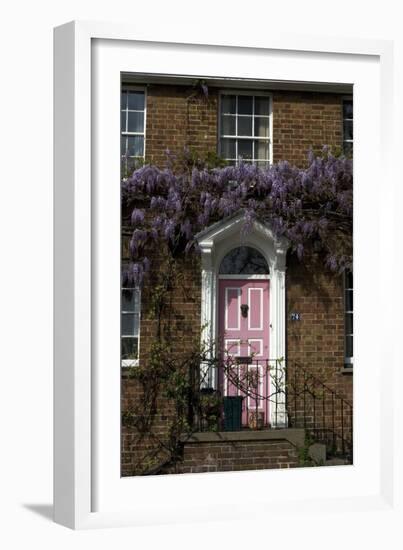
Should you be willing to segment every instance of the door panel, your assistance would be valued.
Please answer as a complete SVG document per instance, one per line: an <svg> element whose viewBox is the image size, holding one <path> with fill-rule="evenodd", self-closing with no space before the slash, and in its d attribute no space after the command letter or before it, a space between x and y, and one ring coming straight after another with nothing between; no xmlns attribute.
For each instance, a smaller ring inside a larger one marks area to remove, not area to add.
<svg viewBox="0 0 403 550"><path fill-rule="evenodd" d="M248 287L248 302L249 306L248 325L248 330L263 330L263 288L259 287L258 288Z"/></svg>
<svg viewBox="0 0 403 550"><path fill-rule="evenodd" d="M240 331L240 316L241 294L241 288L237 287L225 287L225 330L228 331L233 331L231 330Z"/></svg>

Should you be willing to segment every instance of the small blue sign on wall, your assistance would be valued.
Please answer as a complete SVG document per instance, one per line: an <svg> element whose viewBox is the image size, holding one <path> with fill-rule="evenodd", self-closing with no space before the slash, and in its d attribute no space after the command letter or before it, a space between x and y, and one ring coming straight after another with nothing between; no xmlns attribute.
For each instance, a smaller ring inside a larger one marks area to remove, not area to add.
<svg viewBox="0 0 403 550"><path fill-rule="evenodd" d="M297 312L292 312L290 315L290 320L293 321L300 321L301 319L301 314Z"/></svg>

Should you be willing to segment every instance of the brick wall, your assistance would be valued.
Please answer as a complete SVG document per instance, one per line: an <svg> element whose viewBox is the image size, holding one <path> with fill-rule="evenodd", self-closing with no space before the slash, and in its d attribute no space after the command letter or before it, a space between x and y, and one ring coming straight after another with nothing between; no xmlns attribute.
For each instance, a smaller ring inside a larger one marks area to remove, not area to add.
<svg viewBox="0 0 403 550"><path fill-rule="evenodd" d="M184 447L183 460L174 467L165 469L164 473L195 473L252 470L296 467L299 465L297 449L289 442L282 439L276 440L260 441L204 442L186 443Z"/></svg>
<svg viewBox="0 0 403 550"><path fill-rule="evenodd" d="M165 152L167 148L174 153L181 153L186 145L203 155L210 151L215 151L217 146L217 104L218 94L217 90L210 89L208 99L196 89L182 86L166 86L150 85L147 89L146 152L146 161L163 167L166 157Z"/></svg>
<svg viewBox="0 0 403 550"><path fill-rule="evenodd" d="M291 363L295 361L309 369L311 373L330 385L335 391L347 400L352 401L352 390L351 377L341 372L344 362L344 311L343 280L341 275L336 275L323 269L320 263L311 262L307 259L303 262L299 262L296 258L290 255L287 259L286 286L287 332L287 358ZM290 315L293 311L301 314L301 321L290 321Z"/></svg>
<svg viewBox="0 0 403 550"><path fill-rule="evenodd" d="M217 151L218 89L210 87L208 100L193 87L175 86L148 85L147 92L146 149L146 161L163 166L165 159L165 151L181 152L186 145L202 154ZM329 145L334 151L342 149L342 97L337 94L326 93L277 91L273 93L273 161L287 160L299 166L305 166L309 147L319 152L324 145Z"/></svg>
<svg viewBox="0 0 403 550"><path fill-rule="evenodd" d="M333 151L340 151L342 143L342 100L339 94L326 94L307 92L286 92L282 91L273 93L273 157L274 163L284 159L298 166L306 166L307 152L311 147L315 152L320 152L324 144L330 146Z"/></svg>
<svg viewBox="0 0 403 550"><path fill-rule="evenodd" d="M151 428L145 433L137 428L136 423L144 412L144 393L142 385L137 379L130 378L128 370L122 368L121 392L122 427L121 432L121 476L141 475L157 467L171 457L163 446L168 444L169 428L175 419L175 412L172 402L158 395L156 406L156 411L152 416Z"/></svg>
<svg viewBox="0 0 403 550"><path fill-rule="evenodd" d="M173 402L164 397L161 387L157 393L156 410L152 417L149 434L145 434L134 425L144 411L145 392L140 382L130 377L130 371L122 367L121 402L123 418L129 414L131 421L127 422L123 421L122 436L122 475L135 475L154 468L165 461L169 455L162 447L168 442L170 428L174 424L176 416ZM178 361L189 355L200 342L201 274L199 257L194 254L177 259L177 268L171 288L167 295L168 303L167 312L163 317L162 327L165 338L172 343L172 347ZM153 311L153 293L156 285L160 285L164 271L164 249L151 258L152 265L161 266L161 270L153 270L142 291L141 302L140 343L140 364L146 367L149 360L151 346L156 337L157 321ZM127 240L125 240L124 252L127 253Z"/></svg>
<svg viewBox="0 0 403 550"><path fill-rule="evenodd" d="M175 277L175 283L167 296L169 303L166 308L163 323L166 335L172 342L172 347L177 349L179 355L187 353L194 348L196 342L200 342L201 280L201 272L199 256L189 255L177 260L177 267ZM147 361L151 343L156 334L157 322L151 314L154 287L160 280L159 276L150 276L142 292L141 334L140 345L140 361ZM152 259L153 265L158 265L156 260Z"/></svg>
<svg viewBox="0 0 403 550"><path fill-rule="evenodd" d="M287 374L289 385L288 409L292 426L316 430L316 434L327 441L339 451L351 440L352 430L352 408L348 405L353 403L353 383L352 374L343 371L344 361L344 312L343 281L342 277L328 272L319 264L306 260L302 264L292 257L288 257L286 286L287 336ZM290 319L292 312L298 312L301 316L300 321L294 321ZM303 387L308 388L309 392L301 393Z"/></svg>
<svg viewBox="0 0 403 550"><path fill-rule="evenodd" d="M344 360L344 334L343 291L341 278L326 273L317 265L303 265L290 256L287 262L287 356L290 363L297 361L346 399L352 402L352 377L340 373ZM178 154L186 144L203 154L217 149L217 128L218 90L210 89L208 101L191 87L149 85L147 92L146 161L163 166L166 148ZM299 92L273 92L273 145L274 161L285 160L303 167L309 147L320 150L325 143L335 149L341 147L342 131L342 101L339 95ZM238 469L282 467L296 465L293 450L271 442L253 444L245 443L221 447L218 443L190 443L186 445L181 471L220 471L226 469ZM200 263L197 257L189 257L179 263L177 280L171 294L170 315L168 321L173 346L177 347L179 355L191 349L200 332ZM140 462L145 460L150 468L163 462L168 456L162 451L155 452L157 439L164 442L168 437L169 427L175 417L172 403L160 397L157 402L157 408L153 421L153 433L144 437L131 423L122 426L122 475L134 475L141 472ZM140 363L146 364L156 328L156 321L150 315L153 289L159 273L154 272L142 295L140 346ZM143 400L143 391L138 381L128 378L125 373L122 377L122 413L135 413ZM288 315L292 312L301 312L301 322L291 322ZM336 417L340 424L340 411L336 411Z"/></svg>

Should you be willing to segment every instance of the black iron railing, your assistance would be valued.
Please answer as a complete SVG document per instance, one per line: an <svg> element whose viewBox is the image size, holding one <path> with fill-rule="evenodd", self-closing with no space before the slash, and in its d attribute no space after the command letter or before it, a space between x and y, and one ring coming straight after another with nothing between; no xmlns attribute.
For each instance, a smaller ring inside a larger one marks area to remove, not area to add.
<svg viewBox="0 0 403 550"><path fill-rule="evenodd" d="M285 408L285 373L279 361L262 360L251 357L230 357L223 361L216 361L213 366L209 365L207 370L203 372L199 399L196 399L198 410L194 417L199 422L201 431L210 430L213 424L218 429L227 430L239 425L243 429L255 429L270 428L273 424L278 425L280 417L280 407Z"/></svg>
<svg viewBox="0 0 403 550"><path fill-rule="evenodd" d="M192 424L198 431L249 429L265 429L290 427L303 428L313 440L324 443L333 456L338 454L352 458L353 418L353 405L319 378L320 373L326 377L326 368L318 369L318 376L298 363L281 360L264 360L251 357L238 357L225 360L218 360L203 373L201 386L197 387L192 406Z"/></svg>
<svg viewBox="0 0 403 550"><path fill-rule="evenodd" d="M309 435L316 441L324 443L333 455L341 454L352 459L353 445L353 408L352 404L311 372L301 365L295 362L287 364L287 401L288 423L290 427L304 428ZM326 368L321 369L325 375Z"/></svg>

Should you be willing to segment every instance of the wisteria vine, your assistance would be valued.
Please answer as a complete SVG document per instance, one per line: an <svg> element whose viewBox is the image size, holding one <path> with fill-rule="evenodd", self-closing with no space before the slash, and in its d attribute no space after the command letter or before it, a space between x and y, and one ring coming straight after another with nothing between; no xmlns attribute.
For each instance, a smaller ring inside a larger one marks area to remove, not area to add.
<svg viewBox="0 0 403 550"><path fill-rule="evenodd" d="M197 165L175 169L172 163L163 169L150 165L135 170L131 176L122 183L122 198L125 208L130 207L130 222L133 228L130 244L131 263L124 271L124 284L141 285L150 267L153 247L165 242L171 255L199 252L195 235L210 224L240 211L244 212L243 234L247 235L255 219L269 224L277 236L284 236L290 241L291 249L301 261L308 250L321 257L328 268L336 272L352 266L352 217L353 209L352 160L343 156L334 157L326 146L319 157L309 152L307 168L298 168L283 160L264 169L246 163L218 168Z"/></svg>

